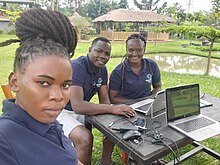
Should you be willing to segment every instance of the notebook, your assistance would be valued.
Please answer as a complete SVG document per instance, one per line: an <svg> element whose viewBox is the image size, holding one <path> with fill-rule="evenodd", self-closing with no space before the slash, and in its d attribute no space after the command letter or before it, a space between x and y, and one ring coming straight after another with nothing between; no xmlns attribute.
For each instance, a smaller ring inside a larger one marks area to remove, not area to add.
<svg viewBox="0 0 220 165"><path fill-rule="evenodd" d="M173 128L191 138L197 141L201 141L216 135L220 133L220 123L200 113L200 107L199 88L199 84L189 84L191 85L187 85L170 88L167 88L165 92L166 98L166 105L167 121L169 126Z"/></svg>
<svg viewBox="0 0 220 165"><path fill-rule="evenodd" d="M154 98L148 98L144 100L137 102L129 106L132 107L135 111L143 113L146 115L151 115L151 118L154 118L163 113L165 113L165 92L163 91L159 91Z"/></svg>

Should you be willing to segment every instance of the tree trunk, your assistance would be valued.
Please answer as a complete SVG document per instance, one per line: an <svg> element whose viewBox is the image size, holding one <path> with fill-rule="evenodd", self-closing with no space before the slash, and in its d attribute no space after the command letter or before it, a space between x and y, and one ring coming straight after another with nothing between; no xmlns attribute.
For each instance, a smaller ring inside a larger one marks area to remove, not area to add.
<svg viewBox="0 0 220 165"><path fill-rule="evenodd" d="M214 40L215 40L214 38L211 42L209 52L208 59L207 68L205 74L208 75L209 75L210 67L211 61L211 57L212 49L214 44Z"/></svg>

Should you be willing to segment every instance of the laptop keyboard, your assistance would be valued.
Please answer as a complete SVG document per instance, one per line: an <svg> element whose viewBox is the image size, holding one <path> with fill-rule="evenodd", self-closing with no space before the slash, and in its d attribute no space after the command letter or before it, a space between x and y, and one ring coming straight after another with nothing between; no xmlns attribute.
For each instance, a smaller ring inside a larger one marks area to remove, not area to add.
<svg viewBox="0 0 220 165"><path fill-rule="evenodd" d="M177 127L185 131L186 132L190 132L201 128L209 125L213 124L214 122L206 118L202 117L194 119L178 124L176 124Z"/></svg>
<svg viewBox="0 0 220 165"><path fill-rule="evenodd" d="M136 109L138 109L146 111L150 108L152 104L148 103L150 104L148 104L141 106L137 107Z"/></svg>

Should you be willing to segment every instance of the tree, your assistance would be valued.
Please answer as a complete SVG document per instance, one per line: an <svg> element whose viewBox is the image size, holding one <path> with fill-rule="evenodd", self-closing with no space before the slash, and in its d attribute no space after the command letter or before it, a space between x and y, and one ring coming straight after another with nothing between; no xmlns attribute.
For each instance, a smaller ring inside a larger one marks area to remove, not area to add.
<svg viewBox="0 0 220 165"><path fill-rule="evenodd" d="M163 3L163 5L159 8L157 7L159 6L157 6L160 1L161 0L156 0L154 3L154 0L141 0L140 4L137 0L133 0L136 7L137 6L140 10L144 10L157 11L157 12L163 10L163 8L167 7L167 2Z"/></svg>
<svg viewBox="0 0 220 165"><path fill-rule="evenodd" d="M16 21L17 18L19 18L22 11L12 11L8 10L0 9L0 11L5 13L7 18L9 19L11 24L14 25Z"/></svg>
<svg viewBox="0 0 220 165"><path fill-rule="evenodd" d="M93 18L91 19L95 19L97 17L107 13L110 9L108 1L104 0L103 1L97 0L91 0L91 2L86 5L88 5L88 9L87 14L88 12L88 17Z"/></svg>
<svg viewBox="0 0 220 165"><path fill-rule="evenodd" d="M119 8L119 6L116 0L90 0L90 2L86 3L78 8L77 11L81 16L85 17L89 18L88 17L93 20L94 19L99 16L103 15L112 10Z"/></svg>
<svg viewBox="0 0 220 165"><path fill-rule="evenodd" d="M35 3L40 5L42 8L51 9L52 9L52 2L49 0L34 0Z"/></svg>
<svg viewBox="0 0 220 165"><path fill-rule="evenodd" d="M219 28L220 24L219 26L220 11L220 1L218 0L212 0L212 15L216 22L217 27Z"/></svg>
<svg viewBox="0 0 220 165"><path fill-rule="evenodd" d="M212 0L212 10L216 17L219 17L220 15L220 1L218 0Z"/></svg>
<svg viewBox="0 0 220 165"><path fill-rule="evenodd" d="M124 8L125 9L129 8L128 1L126 0L120 0L119 5L118 3L119 7L120 8Z"/></svg>
<svg viewBox="0 0 220 165"><path fill-rule="evenodd" d="M209 26L186 26L182 25L180 26L176 25L172 25L168 27L155 29L155 31L164 32L168 32L172 33L181 34L189 36L193 38L198 38L203 37L207 39L210 43L208 57L208 61L207 68L205 74L209 74L211 60L211 56L212 50L214 43L217 38L220 38L220 30L217 29Z"/></svg>
<svg viewBox="0 0 220 165"><path fill-rule="evenodd" d="M164 8L160 13L171 17L175 19L177 24L180 24L180 22L184 22L186 17L185 11L179 3L173 3L173 6Z"/></svg>

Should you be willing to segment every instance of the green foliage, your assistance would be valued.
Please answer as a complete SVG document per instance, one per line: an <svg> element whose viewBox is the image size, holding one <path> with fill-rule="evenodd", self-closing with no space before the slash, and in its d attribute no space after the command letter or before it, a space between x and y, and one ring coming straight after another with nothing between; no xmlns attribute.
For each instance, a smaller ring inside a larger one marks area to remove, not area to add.
<svg viewBox="0 0 220 165"><path fill-rule="evenodd" d="M197 47L194 48L202 51L207 52L211 49L207 46L199 46ZM220 51L220 48L216 46L215 45L212 49L212 51L216 51L214 52Z"/></svg>
<svg viewBox="0 0 220 165"><path fill-rule="evenodd" d="M220 36L220 30L214 28L209 26L195 26L189 25L191 26L185 25L179 25L181 26L176 25L172 25L164 28L159 28L155 29L155 31L160 32L170 32L178 34L182 34L186 36L190 36L192 38L199 38L203 36L211 41L214 39L219 38Z"/></svg>
<svg viewBox="0 0 220 165"><path fill-rule="evenodd" d="M23 11L13 11L1 9L0 10L1 11L5 13L6 13L6 17L10 20L13 25L18 17L19 19L19 14Z"/></svg>
<svg viewBox="0 0 220 165"><path fill-rule="evenodd" d="M11 30L6 33L9 35L15 35L16 33L15 29Z"/></svg>
<svg viewBox="0 0 220 165"><path fill-rule="evenodd" d="M213 0L211 1L212 5L212 11L213 17L217 18L220 17L220 1L218 0Z"/></svg>
<svg viewBox="0 0 220 165"><path fill-rule="evenodd" d="M127 23L125 26L125 32L129 32L131 29L132 23Z"/></svg>
<svg viewBox="0 0 220 165"><path fill-rule="evenodd" d="M87 30L89 30L89 34L91 35L95 35L96 34L96 30L93 28L91 27Z"/></svg>
<svg viewBox="0 0 220 165"><path fill-rule="evenodd" d="M1 28L0 30L0 34L3 34L4 32Z"/></svg>
<svg viewBox="0 0 220 165"><path fill-rule="evenodd" d="M125 9L129 8L128 1L126 0L120 0L119 5L118 3L119 7L120 8L124 8Z"/></svg>
<svg viewBox="0 0 220 165"><path fill-rule="evenodd" d="M166 6L167 8L167 2L164 2L161 7L158 7L158 2L159 4L160 0L154 0L156 1L152 0L141 0L141 2L139 2L136 0L134 0L134 5L138 7L140 10L144 10L157 11L162 11Z"/></svg>
<svg viewBox="0 0 220 165"><path fill-rule="evenodd" d="M105 0L99 1L101 0L91 0L79 9L77 11L83 16L87 16L91 18L92 20L99 16L103 15L104 14L105 14L110 11L118 8L118 4L117 2L113 0L114 1Z"/></svg>

